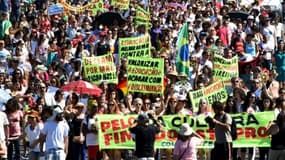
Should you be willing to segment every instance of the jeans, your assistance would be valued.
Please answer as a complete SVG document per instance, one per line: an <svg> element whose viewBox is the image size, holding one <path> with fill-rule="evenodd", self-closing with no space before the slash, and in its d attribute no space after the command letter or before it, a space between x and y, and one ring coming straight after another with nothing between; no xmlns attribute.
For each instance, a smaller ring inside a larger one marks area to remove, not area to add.
<svg viewBox="0 0 285 160"><path fill-rule="evenodd" d="M155 160L154 157L141 157L143 158L138 158L138 160Z"/></svg>
<svg viewBox="0 0 285 160"><path fill-rule="evenodd" d="M85 144L76 143L72 143L72 160L86 160L86 151Z"/></svg>
<svg viewBox="0 0 285 160"><path fill-rule="evenodd" d="M64 160L66 159L66 155L63 149L50 149L46 151L45 156L45 160Z"/></svg>
<svg viewBox="0 0 285 160"><path fill-rule="evenodd" d="M15 140L10 140L10 142L8 146L8 160L20 160L20 149L19 140L17 139ZM15 151L14 158L13 156L14 150Z"/></svg>

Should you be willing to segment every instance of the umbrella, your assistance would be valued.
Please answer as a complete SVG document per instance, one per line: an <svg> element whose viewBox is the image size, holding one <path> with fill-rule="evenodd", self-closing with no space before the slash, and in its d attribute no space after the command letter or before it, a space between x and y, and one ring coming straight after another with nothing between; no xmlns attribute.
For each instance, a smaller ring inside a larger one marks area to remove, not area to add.
<svg viewBox="0 0 285 160"><path fill-rule="evenodd" d="M228 14L231 19L237 19L246 20L249 15L249 13L242 11L232 11L234 12L229 12Z"/></svg>
<svg viewBox="0 0 285 160"><path fill-rule="evenodd" d="M187 7L179 3L170 2L170 4L169 2L167 6L170 7L176 8L180 8L184 10L188 9L186 8Z"/></svg>
<svg viewBox="0 0 285 160"><path fill-rule="evenodd" d="M100 95L102 92L102 90L98 87L97 86L85 81L80 80L78 81L74 81L67 84L61 87L61 90L66 91L73 91L79 94L88 94L96 96L100 96Z"/></svg>
<svg viewBox="0 0 285 160"><path fill-rule="evenodd" d="M117 24L120 26L126 22L128 21L120 14L116 12L106 12L102 14L96 18L95 22L97 22L100 26L100 24L108 26L111 26Z"/></svg>

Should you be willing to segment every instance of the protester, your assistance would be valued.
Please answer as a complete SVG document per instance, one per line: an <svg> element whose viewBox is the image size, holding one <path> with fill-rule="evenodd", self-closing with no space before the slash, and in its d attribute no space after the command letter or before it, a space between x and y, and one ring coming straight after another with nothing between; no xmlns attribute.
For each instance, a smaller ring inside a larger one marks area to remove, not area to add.
<svg viewBox="0 0 285 160"><path fill-rule="evenodd" d="M9 104L11 99L16 100L19 106L16 110L22 113L23 117L33 110L39 111L43 123L50 123L48 119L49 106L59 105L64 113L64 122L68 124L70 128L68 135L69 141L67 159L72 159L72 150L74 146L83 148L82 138L78 144L73 143L73 120L78 120L77 128L82 125L82 130L80 134L76 131L76 135L85 135L89 159L112 158L133 159L132 150L110 149L98 153L100 142L97 136L101 128L89 126L103 114L113 114L108 116L115 118L123 115L150 113L156 116L176 115L196 118L199 107L199 116L212 115L211 107L215 99L225 103L225 111L232 114L256 111L275 111L275 118L282 111L284 95L284 27L281 14L270 9L261 2L257 1L251 3L247 1L236 2L230 1L163 1L131 0L121 5L119 0L106 0L101 2L60 0L60 1L35 0L23 1L17 0L13 1L0 0L0 95L0 109L9 117L14 107ZM102 91L99 95L74 91L77 86L67 91L61 89L65 84L79 80L87 81L99 86ZM156 62L157 58L162 61L160 67L139 68L139 65L130 65L129 60L142 61L150 59ZM10 129L24 130L27 122L31 123L31 118L16 120L9 118ZM22 154L10 147L21 141L24 133L18 132L19 139L15 140L6 133L9 142L4 143L10 152L15 150L16 159ZM173 159L171 148L173 144L166 150L158 149L156 153L156 159L162 158ZM130 75L141 76L154 79L155 75L159 83L150 82L144 79L139 83L131 85ZM216 83L226 89L227 93L222 92L222 100L214 96L216 88L209 91L209 87L217 87ZM62 13L55 13L54 3L62 3ZM180 59L186 69L183 73L176 65ZM89 102L97 100L96 108L89 108ZM160 74L145 73L138 74L141 70L154 71ZM150 92L153 86L158 87L160 91ZM104 17L109 11L117 16ZM86 108L76 107L82 102ZM8 128L7 123L3 121L6 130ZM243 14L233 14L240 10ZM130 91L135 87L140 88L135 91ZM260 149L260 159L264 152ZM245 153L244 157L249 157L250 153ZM219 63L225 64L222 69ZM131 43L124 44L124 40ZM182 125L178 124L176 130ZM5 133L1 128L0 133ZM5 137L0 139L5 142ZM242 156L237 154L236 158ZM89 115L91 120L87 120Z"/></svg>
<svg viewBox="0 0 285 160"><path fill-rule="evenodd" d="M216 138L214 148L212 151L211 155L211 159L214 160L228 160L232 159L232 142L231 129L232 119L230 115L224 112L224 107L222 103L217 101L215 102L214 102L212 106L215 113L215 114L214 118L208 117L207 116L206 120L209 124L209 125L213 127L215 131L215 136ZM222 153L224 154L219 154Z"/></svg>
<svg viewBox="0 0 285 160"><path fill-rule="evenodd" d="M154 160L154 149L155 151L154 145L155 139L155 135L160 132L160 129L162 129L162 125L156 120L151 115L150 120L147 114L140 114L137 118L133 125L131 126L130 131L132 133L135 135L135 141L136 145L135 149L135 153L139 160L145 160L143 159L150 160ZM154 124L149 124L149 120L153 121Z"/></svg>
<svg viewBox="0 0 285 160"><path fill-rule="evenodd" d="M187 123L183 123L185 124L182 124L178 133L179 135L178 140L176 141L173 154L174 154L174 160L197 160L197 151L196 147L202 143L203 143L203 139L200 135L193 131L193 129Z"/></svg>
<svg viewBox="0 0 285 160"><path fill-rule="evenodd" d="M69 127L67 123L63 118L63 111L59 106L55 106L53 109L51 117L46 121L40 135L40 140L42 143L45 142L45 150L46 150L45 154L45 158L48 160L55 160L53 159L61 160L65 160L67 153L68 155L68 150L69 140L68 142L69 136L68 138Z"/></svg>
<svg viewBox="0 0 285 160"><path fill-rule="evenodd" d="M43 124L40 120L40 118L38 112L32 110L27 116L28 116L28 124L25 129L23 136L26 137L27 137L27 142L29 142L29 159L32 160L39 160L41 156L41 151L43 150L40 145L39 137L42 129L43 129Z"/></svg>

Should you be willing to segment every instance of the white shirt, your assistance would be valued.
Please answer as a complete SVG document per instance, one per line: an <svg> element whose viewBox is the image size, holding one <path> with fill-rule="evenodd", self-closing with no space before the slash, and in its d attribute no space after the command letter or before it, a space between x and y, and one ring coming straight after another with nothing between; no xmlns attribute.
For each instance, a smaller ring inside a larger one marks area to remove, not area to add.
<svg viewBox="0 0 285 160"><path fill-rule="evenodd" d="M89 146L93 146L98 145L98 135L95 133L87 133L86 136L86 145ZM96 122L97 124L96 120L96 116L95 119L92 117L87 118L87 117L83 120L83 124L87 125L88 130L91 130L93 125L95 125ZM88 118L88 122L87 124L87 120Z"/></svg>
<svg viewBox="0 0 285 160"><path fill-rule="evenodd" d="M27 136L27 138L31 145L33 143L38 139L42 129L43 129L43 125L44 124L40 123L32 130L31 131L31 127L30 123L25 129L25 132ZM40 152L40 144L37 144L34 148L30 148L31 151Z"/></svg>
<svg viewBox="0 0 285 160"><path fill-rule="evenodd" d="M4 127L5 125L9 125L9 122L7 117L5 113L1 111L0 112L0 141L3 141L1 142L5 141L6 138L5 133Z"/></svg>
<svg viewBox="0 0 285 160"><path fill-rule="evenodd" d="M41 132L43 134L46 136L46 150L61 148L61 149L65 149L65 145L64 138L68 136L69 128L68 124L64 121L57 122L53 120L49 120L45 122L44 127Z"/></svg>

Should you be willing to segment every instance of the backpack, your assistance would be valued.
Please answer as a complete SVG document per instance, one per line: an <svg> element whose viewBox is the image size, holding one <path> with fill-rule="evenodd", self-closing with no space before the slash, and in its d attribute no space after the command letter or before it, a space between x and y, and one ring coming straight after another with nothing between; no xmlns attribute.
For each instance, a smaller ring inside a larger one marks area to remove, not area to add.
<svg viewBox="0 0 285 160"><path fill-rule="evenodd" d="M236 123L234 119L232 119L231 130L231 134L232 140L236 140L237 138L237 127ZM226 113L223 117L223 122L226 122Z"/></svg>

